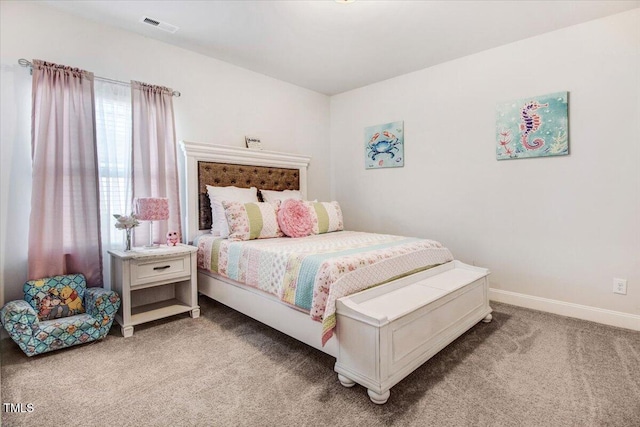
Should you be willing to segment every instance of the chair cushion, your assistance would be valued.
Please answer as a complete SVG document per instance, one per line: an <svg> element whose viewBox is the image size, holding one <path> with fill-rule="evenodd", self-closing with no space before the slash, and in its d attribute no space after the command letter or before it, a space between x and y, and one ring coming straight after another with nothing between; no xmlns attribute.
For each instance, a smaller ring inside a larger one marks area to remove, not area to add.
<svg viewBox="0 0 640 427"><path fill-rule="evenodd" d="M71 275L56 276L37 280L28 281L24 285L24 290L25 300L34 308L40 320L47 320L70 316L86 312L83 306L84 293L86 288L86 280L82 274L73 274Z"/></svg>
<svg viewBox="0 0 640 427"><path fill-rule="evenodd" d="M85 313L72 317L41 322L38 329L33 331L34 339L31 345L33 346L36 353L40 353L80 344L98 339L102 337L99 320Z"/></svg>

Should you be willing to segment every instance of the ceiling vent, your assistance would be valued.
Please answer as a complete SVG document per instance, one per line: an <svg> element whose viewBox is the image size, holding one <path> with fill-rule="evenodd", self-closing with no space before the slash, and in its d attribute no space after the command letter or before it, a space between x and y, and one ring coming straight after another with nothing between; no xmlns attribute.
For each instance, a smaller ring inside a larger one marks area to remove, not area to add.
<svg viewBox="0 0 640 427"><path fill-rule="evenodd" d="M170 33L175 33L179 28L179 27L145 16L140 19L140 22Z"/></svg>

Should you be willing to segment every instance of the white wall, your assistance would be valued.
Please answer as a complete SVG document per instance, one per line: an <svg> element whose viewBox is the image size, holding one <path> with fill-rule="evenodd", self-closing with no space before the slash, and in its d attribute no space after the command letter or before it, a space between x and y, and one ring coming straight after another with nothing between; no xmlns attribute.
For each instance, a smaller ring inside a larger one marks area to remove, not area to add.
<svg viewBox="0 0 640 427"><path fill-rule="evenodd" d="M492 288L637 315L640 309L640 9L575 26L473 55L332 97L331 102L331 162L334 197L341 202L348 228L426 237L443 241L459 260L490 268ZM495 159L495 106L500 101L569 90L570 156L499 161ZM364 127L398 120L405 120L405 168L364 170ZM612 278L628 278L628 295L612 294Z"/></svg>
<svg viewBox="0 0 640 427"><path fill-rule="evenodd" d="M42 59L89 70L100 76L127 81L132 79L171 87L182 92L182 97L174 99L177 140L244 146L244 134L260 136L265 149L311 155L312 160L309 172L309 195L314 198L329 200L329 155L327 137L329 126L329 97L213 59L138 35L73 16L45 6L26 3L2 1L0 5L1 122L0 229L0 282L5 288L4 300L20 298L22 282L26 281L28 225L30 209L30 76L27 70L16 65L19 58Z"/></svg>

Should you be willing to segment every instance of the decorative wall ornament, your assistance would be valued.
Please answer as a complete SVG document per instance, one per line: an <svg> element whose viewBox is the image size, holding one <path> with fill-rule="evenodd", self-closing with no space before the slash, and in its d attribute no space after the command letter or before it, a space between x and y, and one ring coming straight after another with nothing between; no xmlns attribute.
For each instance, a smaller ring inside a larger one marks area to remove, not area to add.
<svg viewBox="0 0 640 427"><path fill-rule="evenodd" d="M515 100L497 105L496 112L496 156L498 160L565 155L569 154L568 143L568 92L565 91L534 97Z"/></svg>
<svg viewBox="0 0 640 427"><path fill-rule="evenodd" d="M261 141L259 137L251 136L245 136L245 141L246 147L251 149L262 150L262 146Z"/></svg>
<svg viewBox="0 0 640 427"><path fill-rule="evenodd" d="M397 167L404 167L404 144L403 121L396 122L373 126L365 128L365 165L366 169Z"/></svg>

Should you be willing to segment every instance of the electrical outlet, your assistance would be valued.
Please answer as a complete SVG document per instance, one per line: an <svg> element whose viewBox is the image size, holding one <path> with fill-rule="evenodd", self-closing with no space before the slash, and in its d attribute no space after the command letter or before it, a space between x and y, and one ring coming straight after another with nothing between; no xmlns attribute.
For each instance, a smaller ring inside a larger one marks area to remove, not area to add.
<svg viewBox="0 0 640 427"><path fill-rule="evenodd" d="M625 279L614 278L613 281L613 291L614 293L626 295L627 293L627 280Z"/></svg>

